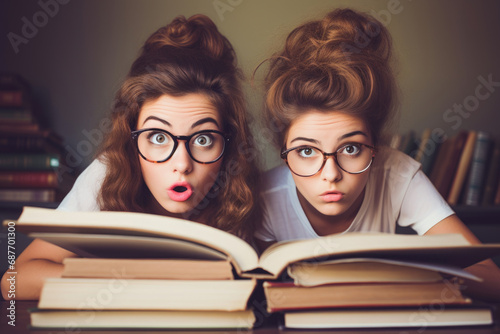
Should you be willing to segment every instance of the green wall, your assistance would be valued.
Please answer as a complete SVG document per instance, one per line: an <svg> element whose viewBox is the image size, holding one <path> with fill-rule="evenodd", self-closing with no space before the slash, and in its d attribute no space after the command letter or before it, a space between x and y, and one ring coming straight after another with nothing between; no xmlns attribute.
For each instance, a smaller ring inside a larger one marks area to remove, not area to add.
<svg viewBox="0 0 500 334"><path fill-rule="evenodd" d="M7 0L0 3L0 69L20 72L32 85L50 126L65 138L67 147L75 153L75 165L82 168L91 161L93 152L99 141L114 95L142 44L150 33L179 15L205 14L213 19L220 29L234 45L242 68L247 78L259 63L279 48L288 32L303 21L320 17L333 8L349 6L378 16L393 34L398 64L398 74L402 96L400 132L413 129L419 132L428 127L440 128L450 135L462 129L482 129L499 136L500 83L491 87L489 91L476 89L481 83L480 78L500 82L500 1L434 0L357 0L347 1L325 0L186 0L182 1L162 0L58 0L23 1ZM266 134L256 125L260 114L262 93L258 75L254 86L245 85L250 110L255 116L254 128L264 153L263 163L266 169L279 163L276 152L268 143ZM465 104L461 116L452 107ZM14 34L23 38L23 42L11 43ZM26 28L27 23L39 25L35 30Z"/></svg>

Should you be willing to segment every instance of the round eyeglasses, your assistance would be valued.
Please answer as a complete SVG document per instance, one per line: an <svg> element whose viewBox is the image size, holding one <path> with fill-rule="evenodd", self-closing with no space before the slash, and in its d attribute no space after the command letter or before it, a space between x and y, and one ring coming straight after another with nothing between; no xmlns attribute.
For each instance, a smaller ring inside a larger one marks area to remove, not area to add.
<svg viewBox="0 0 500 334"><path fill-rule="evenodd" d="M229 138L222 132L215 130L205 130L196 132L188 136L176 136L163 129L151 128L131 132L132 138L136 143L136 147L141 157L149 162L158 163L164 162L171 158L175 152L179 144L179 140L185 141L185 147L190 157L195 161L202 164L209 164L218 161L222 156Z"/></svg>
<svg viewBox="0 0 500 334"><path fill-rule="evenodd" d="M332 153L326 153L315 147L306 145L295 147L282 151L281 158L284 159L291 171L298 176L307 177L314 175L321 171L327 161L328 157L333 156L336 163L342 170L350 174L359 174L367 170L371 165L375 155L375 148L366 144L354 143L349 143L341 147Z"/></svg>

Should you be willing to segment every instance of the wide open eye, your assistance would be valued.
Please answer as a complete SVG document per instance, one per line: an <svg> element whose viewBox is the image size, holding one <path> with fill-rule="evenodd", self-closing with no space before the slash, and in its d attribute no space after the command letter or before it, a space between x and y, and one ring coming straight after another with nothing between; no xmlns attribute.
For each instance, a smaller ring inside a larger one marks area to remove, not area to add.
<svg viewBox="0 0 500 334"><path fill-rule="evenodd" d="M152 143L156 145L165 145L169 143L170 142L169 137L168 135L162 132L154 132L152 131L148 133L148 140Z"/></svg>
<svg viewBox="0 0 500 334"><path fill-rule="evenodd" d="M362 146L358 144L347 144L339 149L337 152L340 154L348 156L354 156L359 155L362 149Z"/></svg>
<svg viewBox="0 0 500 334"><path fill-rule="evenodd" d="M300 147L302 148L297 148L295 151L299 157L304 158L310 158L314 157L319 153L315 148L311 147Z"/></svg>
<svg viewBox="0 0 500 334"><path fill-rule="evenodd" d="M209 147L213 144L214 140L213 136L214 135L205 133L199 135L194 138L193 143L194 145L207 148L208 147Z"/></svg>

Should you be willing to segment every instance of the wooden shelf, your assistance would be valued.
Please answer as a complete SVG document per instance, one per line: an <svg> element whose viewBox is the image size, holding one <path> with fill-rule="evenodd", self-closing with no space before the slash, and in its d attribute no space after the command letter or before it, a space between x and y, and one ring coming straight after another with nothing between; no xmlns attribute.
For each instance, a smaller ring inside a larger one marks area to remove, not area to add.
<svg viewBox="0 0 500 334"><path fill-rule="evenodd" d="M458 216L462 221L468 225L496 225L500 226L500 206L462 206L454 206L453 208Z"/></svg>

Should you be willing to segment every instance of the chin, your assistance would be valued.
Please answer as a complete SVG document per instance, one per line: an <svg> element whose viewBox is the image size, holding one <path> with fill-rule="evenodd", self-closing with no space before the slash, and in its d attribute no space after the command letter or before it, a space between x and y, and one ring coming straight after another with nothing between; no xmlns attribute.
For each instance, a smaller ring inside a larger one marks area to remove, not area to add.
<svg viewBox="0 0 500 334"><path fill-rule="evenodd" d="M346 210L343 205L342 205L335 203L329 203L329 204L316 207L315 208L318 212L326 216L337 216L343 214Z"/></svg>
<svg viewBox="0 0 500 334"><path fill-rule="evenodd" d="M173 202L168 201L167 203L162 203L160 204L163 209L167 212L172 214L181 215L187 213L193 209L193 205L185 202L179 202L171 201Z"/></svg>

